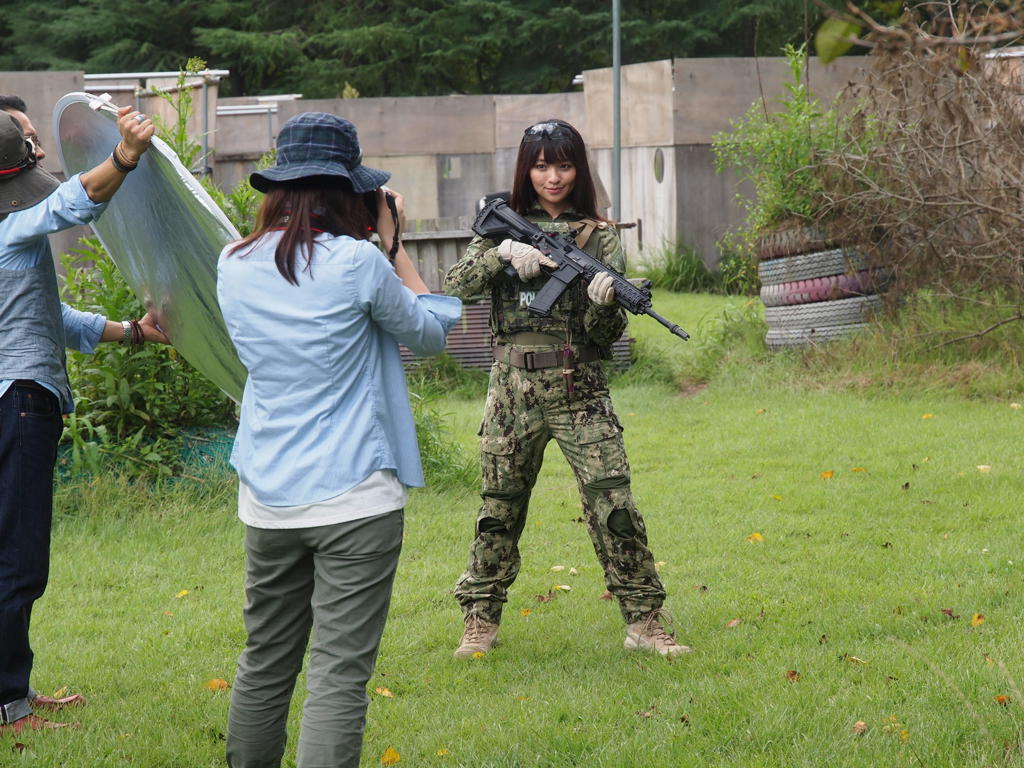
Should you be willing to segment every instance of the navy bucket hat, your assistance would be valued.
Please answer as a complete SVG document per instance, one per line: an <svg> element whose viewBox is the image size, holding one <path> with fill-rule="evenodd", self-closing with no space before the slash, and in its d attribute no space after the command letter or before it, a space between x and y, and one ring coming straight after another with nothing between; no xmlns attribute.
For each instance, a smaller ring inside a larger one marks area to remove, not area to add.
<svg viewBox="0 0 1024 768"><path fill-rule="evenodd" d="M349 121L335 115L319 112L305 112L290 118L282 128L277 138L276 166L268 169L251 173L250 184L260 192L267 192L273 184L315 177L340 177L350 180L354 193L367 193L379 188L389 180L390 173L361 165L362 157L355 126Z"/></svg>

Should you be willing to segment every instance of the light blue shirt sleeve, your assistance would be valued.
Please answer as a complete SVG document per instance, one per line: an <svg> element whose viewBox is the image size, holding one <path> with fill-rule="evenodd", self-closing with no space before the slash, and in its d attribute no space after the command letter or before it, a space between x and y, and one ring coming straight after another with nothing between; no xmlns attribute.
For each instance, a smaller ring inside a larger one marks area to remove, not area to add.
<svg viewBox="0 0 1024 768"><path fill-rule="evenodd" d="M457 323L461 315L461 301L455 297L415 293L404 285L384 255L375 246L364 244L360 256L363 263L360 273L363 279L355 281L359 301L370 314L374 321L417 356L436 355L445 349L447 332Z"/></svg>
<svg viewBox="0 0 1024 768"><path fill-rule="evenodd" d="M43 236L76 226L86 224L98 218L107 207L107 203L96 203L89 198L80 180L80 173L60 184L54 192L32 207L10 214L0 222L0 269L28 269L34 267L48 250Z"/></svg>
<svg viewBox="0 0 1024 768"><path fill-rule="evenodd" d="M66 345L71 348L87 354L93 353L101 338L106 322L106 318L99 314L77 310L62 302L61 305Z"/></svg>

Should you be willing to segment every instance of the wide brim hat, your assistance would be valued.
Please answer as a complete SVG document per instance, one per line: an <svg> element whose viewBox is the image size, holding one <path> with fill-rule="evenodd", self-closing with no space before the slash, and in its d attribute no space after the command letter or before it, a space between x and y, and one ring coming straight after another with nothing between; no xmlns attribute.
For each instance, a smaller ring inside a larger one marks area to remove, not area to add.
<svg viewBox="0 0 1024 768"><path fill-rule="evenodd" d="M0 217L35 205L50 195L59 185L59 181L32 161L26 164L33 152L31 145L26 141L21 125L13 116L0 110Z"/></svg>
<svg viewBox="0 0 1024 768"><path fill-rule="evenodd" d="M333 178L343 178L349 181L354 192L362 194L378 189L388 181L390 173L361 165L362 158L355 126L349 121L332 114L317 112L307 112L294 116L285 123L277 138L276 166L250 174L250 184L258 191L267 192L273 185L304 180L324 181Z"/></svg>

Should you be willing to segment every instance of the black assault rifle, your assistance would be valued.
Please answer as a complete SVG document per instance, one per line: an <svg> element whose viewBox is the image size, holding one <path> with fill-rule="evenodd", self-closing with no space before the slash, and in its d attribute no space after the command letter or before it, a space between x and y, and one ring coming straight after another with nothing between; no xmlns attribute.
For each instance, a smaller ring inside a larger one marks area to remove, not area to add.
<svg viewBox="0 0 1024 768"><path fill-rule="evenodd" d="M528 307L529 314L537 316L549 317L554 304L563 293L580 278L587 284L599 273L606 272L612 275L615 301L634 315L645 314L652 317L682 339L687 340L690 336L685 330L653 311L649 280L641 287L636 286L621 274L588 254L576 245L572 234L554 235L546 233L510 208L505 200L499 198L488 203L479 213L472 227L476 234L495 241L505 238L510 238L533 246L551 258L558 266L550 272L548 280ZM518 279L517 271L509 264L504 271L509 278Z"/></svg>

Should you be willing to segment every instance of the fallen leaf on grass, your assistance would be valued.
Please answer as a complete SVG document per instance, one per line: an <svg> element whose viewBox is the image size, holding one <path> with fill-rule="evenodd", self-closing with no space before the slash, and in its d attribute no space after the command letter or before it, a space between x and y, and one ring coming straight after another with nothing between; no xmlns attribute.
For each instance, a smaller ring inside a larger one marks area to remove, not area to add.
<svg viewBox="0 0 1024 768"><path fill-rule="evenodd" d="M551 601L555 598L555 594L553 592L549 591L550 592L546 595L539 594L535 595L535 600L542 603L546 603Z"/></svg>
<svg viewBox="0 0 1024 768"><path fill-rule="evenodd" d="M984 615L980 613L976 613L971 617L970 623L972 627L977 627L984 623L986 619Z"/></svg>
<svg viewBox="0 0 1024 768"><path fill-rule="evenodd" d="M526 616L528 616L532 614L532 610L527 608L524 608L520 610L521 615L525 617Z"/></svg>
<svg viewBox="0 0 1024 768"><path fill-rule="evenodd" d="M436 752L437 757L438 756L446 756L450 754L449 750L446 748L439 748Z"/></svg>
<svg viewBox="0 0 1024 768"><path fill-rule="evenodd" d="M1022 408L1021 403L1013 402L1009 404L1010 409L1018 410Z"/></svg>
<svg viewBox="0 0 1024 768"><path fill-rule="evenodd" d="M797 682L801 679L801 675L798 671L794 670L789 670L786 674L786 678L791 682Z"/></svg>
<svg viewBox="0 0 1024 768"><path fill-rule="evenodd" d="M471 656L471 658L476 659L481 659L485 657L485 652L479 651L475 651Z"/></svg>
<svg viewBox="0 0 1024 768"><path fill-rule="evenodd" d="M901 489L905 491L910 489L910 482L905 482L902 486L901 484Z"/></svg>
<svg viewBox="0 0 1024 768"><path fill-rule="evenodd" d="M978 471L982 473L990 473L992 468L991 465L977 465Z"/></svg>
<svg viewBox="0 0 1024 768"><path fill-rule="evenodd" d="M656 706L652 705L649 710L636 712L641 718L650 718L656 711Z"/></svg>
<svg viewBox="0 0 1024 768"><path fill-rule="evenodd" d="M207 680L206 686L209 690L215 692L228 690L230 686L227 681L221 678Z"/></svg>
<svg viewBox="0 0 1024 768"><path fill-rule="evenodd" d="M855 656L849 656L848 661L853 664L867 664L866 661Z"/></svg>
<svg viewBox="0 0 1024 768"><path fill-rule="evenodd" d="M1013 700L1009 696L1003 695L998 695L994 697L994 701L998 704L1005 707Z"/></svg>
<svg viewBox="0 0 1024 768"><path fill-rule="evenodd" d="M400 754L390 746L388 746L383 754L381 758L381 764L384 766L391 766L400 762Z"/></svg>
<svg viewBox="0 0 1024 768"><path fill-rule="evenodd" d="M378 695L389 698L394 698L394 694L386 687L376 687L374 690Z"/></svg>
<svg viewBox="0 0 1024 768"><path fill-rule="evenodd" d="M868 728L865 721L858 721L852 726L852 731L854 734L859 736L865 734Z"/></svg>
<svg viewBox="0 0 1024 768"><path fill-rule="evenodd" d="M951 619L960 619L960 614L955 614L953 609L949 608L941 608L941 613Z"/></svg>
<svg viewBox="0 0 1024 768"><path fill-rule="evenodd" d="M28 745L20 742L16 742L12 745L12 749L20 754L24 752Z"/></svg>
<svg viewBox="0 0 1024 768"><path fill-rule="evenodd" d="M707 592L709 588L706 584L698 584L693 586L693 590L694 589L700 592Z"/></svg>
<svg viewBox="0 0 1024 768"><path fill-rule="evenodd" d="M908 730L905 729L900 731L899 736L901 742L904 743L908 742L910 735Z"/></svg>
<svg viewBox="0 0 1024 768"><path fill-rule="evenodd" d="M549 569L553 572L560 572L566 569L564 565L554 565Z"/></svg>
<svg viewBox="0 0 1024 768"><path fill-rule="evenodd" d="M779 501L783 500L783 497L780 495L773 495L770 497L774 500Z"/></svg>
<svg viewBox="0 0 1024 768"><path fill-rule="evenodd" d="M762 534L758 532L754 532L746 537L747 542L756 543L762 542L766 539Z"/></svg>
<svg viewBox="0 0 1024 768"><path fill-rule="evenodd" d="M933 419L935 414L931 413L924 413L921 418L924 420Z"/></svg>
<svg viewBox="0 0 1024 768"><path fill-rule="evenodd" d="M666 565L666 561L659 561L655 562L655 568L660 568Z"/></svg>
<svg viewBox="0 0 1024 768"><path fill-rule="evenodd" d="M175 597L179 599L184 597L188 595L189 594L189 590L187 590L183 589L177 593Z"/></svg>
<svg viewBox="0 0 1024 768"><path fill-rule="evenodd" d="M826 644L828 641L828 637L826 634L822 634L819 639L819 644Z"/></svg>
<svg viewBox="0 0 1024 768"><path fill-rule="evenodd" d="M820 473L820 479L832 479L834 476L834 470L827 470Z"/></svg>
<svg viewBox="0 0 1024 768"><path fill-rule="evenodd" d="M575 567L571 567L569 570L569 575L572 576L576 576L578 575L578 571Z"/></svg>
<svg viewBox="0 0 1024 768"><path fill-rule="evenodd" d="M600 599L609 601L613 599L613 596L611 592L606 590L600 595Z"/></svg>
<svg viewBox="0 0 1024 768"><path fill-rule="evenodd" d="M756 416L757 415L762 415L766 413L766 409L762 408L760 408L755 411Z"/></svg>
<svg viewBox="0 0 1024 768"><path fill-rule="evenodd" d="M64 697L68 695L69 687L67 686L63 686L52 693L52 698L59 699Z"/></svg>
<svg viewBox="0 0 1024 768"><path fill-rule="evenodd" d="M866 468L862 467L855 467L850 470L853 472L859 473L863 472L866 472Z"/></svg>
<svg viewBox="0 0 1024 768"><path fill-rule="evenodd" d="M734 628L742 623L743 620L740 618L735 618L726 623L726 628Z"/></svg>
<svg viewBox="0 0 1024 768"><path fill-rule="evenodd" d="M554 585L552 588L553 591L565 591L567 592L572 590L572 587L569 585Z"/></svg>

